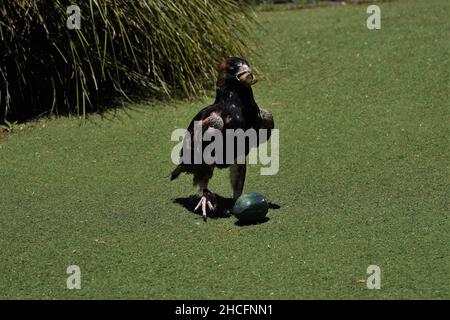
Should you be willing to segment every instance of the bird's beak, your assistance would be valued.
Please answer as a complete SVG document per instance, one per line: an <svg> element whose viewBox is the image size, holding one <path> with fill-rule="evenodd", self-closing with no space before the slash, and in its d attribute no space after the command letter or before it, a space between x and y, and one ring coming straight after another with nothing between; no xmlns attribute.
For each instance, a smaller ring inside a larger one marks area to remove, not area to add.
<svg viewBox="0 0 450 320"><path fill-rule="evenodd" d="M248 87L249 87L255 83L256 83L256 79L254 77L252 73L252 69L247 65L243 65L240 69L237 75L237 77L239 80L241 82Z"/></svg>

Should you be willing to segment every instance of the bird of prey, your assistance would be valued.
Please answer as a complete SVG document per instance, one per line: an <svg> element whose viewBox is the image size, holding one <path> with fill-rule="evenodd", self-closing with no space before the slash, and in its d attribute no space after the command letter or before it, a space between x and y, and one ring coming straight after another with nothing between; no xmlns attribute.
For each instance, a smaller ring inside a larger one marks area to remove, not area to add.
<svg viewBox="0 0 450 320"><path fill-rule="evenodd" d="M270 133L274 126L273 118L271 113L259 107L255 101L251 85L255 84L252 68L246 60L236 57L229 57L222 60L217 66L218 74L216 85L216 97L213 104L202 109L192 120L188 128L183 144L188 146L192 151L195 147L194 143L197 138L194 134L194 123L200 124L202 133L212 130L219 130L223 135L223 158L225 159L230 150L226 148L226 129L241 129L245 131L249 129L269 129L265 140L258 138L256 145L264 142L270 138ZM246 162L245 158L249 152L250 148L255 146L246 141L244 150L239 155L239 150L234 149L232 164L226 161L212 163L206 163L202 157L200 162L195 162L193 156L187 157L189 161L183 155L184 146L181 151L179 164L171 174L171 180L175 179L182 173L193 174L193 184L199 186L202 194L201 198L194 211L201 208L203 217L206 221L207 206L211 211L215 211L215 196L208 189L208 182L212 177L214 168L230 168L230 177L234 201L242 194L246 173ZM203 140L200 151L204 150L210 142ZM243 157L245 161L235 161L239 156Z"/></svg>

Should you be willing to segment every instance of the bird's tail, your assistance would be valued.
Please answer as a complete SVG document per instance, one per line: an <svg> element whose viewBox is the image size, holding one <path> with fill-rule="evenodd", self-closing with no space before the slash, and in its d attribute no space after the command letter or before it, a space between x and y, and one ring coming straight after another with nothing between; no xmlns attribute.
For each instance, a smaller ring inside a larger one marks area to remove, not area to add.
<svg viewBox="0 0 450 320"><path fill-rule="evenodd" d="M181 164L179 165L172 171L170 179L171 181L177 178L181 173L185 171L185 169L184 165Z"/></svg>

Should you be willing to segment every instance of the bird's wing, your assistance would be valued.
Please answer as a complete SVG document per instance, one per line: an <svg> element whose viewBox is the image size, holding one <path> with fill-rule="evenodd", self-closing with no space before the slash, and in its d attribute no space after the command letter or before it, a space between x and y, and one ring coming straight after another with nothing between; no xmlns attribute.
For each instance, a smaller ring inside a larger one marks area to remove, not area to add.
<svg viewBox="0 0 450 320"><path fill-rule="evenodd" d="M188 127L186 135L183 142L183 148L180 152L180 157L183 157L183 149L188 148L185 150L192 150L195 142L195 141L203 139L194 132L194 124L196 121L200 121L202 126L201 135L209 128L213 128L218 130L222 130L224 126L224 122L221 116L222 112L220 104L218 105L212 105L205 108L200 111L192 120ZM203 142L203 148L208 144Z"/></svg>
<svg viewBox="0 0 450 320"><path fill-rule="evenodd" d="M274 129L274 121L272 113L266 109L260 108L259 117L258 115L259 121L259 128L257 129L265 129L267 130L267 134L268 135L260 137L258 134L258 145L261 144L265 143L268 139L270 139L272 133L272 129Z"/></svg>
<svg viewBox="0 0 450 320"><path fill-rule="evenodd" d="M272 113L266 109L260 108L259 116L260 120L260 128L265 129L274 129L274 121Z"/></svg>
<svg viewBox="0 0 450 320"><path fill-rule="evenodd" d="M200 111L192 120L187 130L193 134L194 122L197 121L201 121L204 129L211 127L221 130L223 127L223 120L221 117L222 111L219 104L215 104L217 105L212 105L205 108Z"/></svg>

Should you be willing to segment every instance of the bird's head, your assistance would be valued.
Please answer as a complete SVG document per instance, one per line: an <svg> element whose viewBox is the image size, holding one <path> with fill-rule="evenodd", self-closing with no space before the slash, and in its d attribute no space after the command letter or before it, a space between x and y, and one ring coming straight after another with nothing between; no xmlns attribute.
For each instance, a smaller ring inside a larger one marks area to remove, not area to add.
<svg viewBox="0 0 450 320"><path fill-rule="evenodd" d="M229 57L223 59L217 66L218 71L217 86L222 87L228 84L233 84L242 85L249 88L253 85L256 81L253 74L253 70L250 64L245 60L241 58L237 57Z"/></svg>

